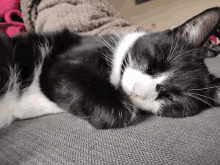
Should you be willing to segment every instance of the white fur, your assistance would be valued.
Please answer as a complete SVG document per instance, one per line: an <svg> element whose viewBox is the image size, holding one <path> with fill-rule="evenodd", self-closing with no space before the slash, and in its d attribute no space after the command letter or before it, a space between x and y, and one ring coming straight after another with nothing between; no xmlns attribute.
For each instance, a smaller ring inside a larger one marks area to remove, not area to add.
<svg viewBox="0 0 220 165"><path fill-rule="evenodd" d="M151 111L153 113L158 114L161 107L163 103L162 101L155 100L158 95L158 92L156 92L156 85L158 84L162 84L168 77L168 75L164 73L158 77L154 78L146 74L144 74L137 70L130 68L126 68L122 77L121 83L124 90L128 95L130 95L132 101L134 105L143 110Z"/></svg>
<svg viewBox="0 0 220 165"><path fill-rule="evenodd" d="M24 119L31 118L43 115L54 113L59 113L64 111L44 96L44 95L41 91L39 85L39 76L41 72L41 65L40 65L36 67L34 80L31 86L24 90L23 94L21 96L21 91L19 91L19 86L18 82L19 72L16 66L14 68L10 67L10 79L6 85L7 91L3 98L0 99L0 128L1 128L10 124L15 118ZM50 50L48 46L48 44L44 45L39 45L39 48L41 52L43 58L48 54Z"/></svg>
<svg viewBox="0 0 220 165"><path fill-rule="evenodd" d="M54 103L49 100L41 91L39 85L39 76L41 71L41 67L40 66L38 70L35 74L35 78L33 82L26 92L20 97L18 102L17 103L14 108L14 112L13 116L16 118L23 119L31 118L43 115L54 113L59 113L64 111L60 108Z"/></svg>
<svg viewBox="0 0 220 165"><path fill-rule="evenodd" d="M16 98L13 94L13 92L9 92L11 93L7 93L2 99L1 97L0 104L0 128L5 127L3 126L8 126L13 120L13 114L14 110L13 108L14 104L13 104L16 99ZM13 100L13 103L12 103L9 101Z"/></svg>
<svg viewBox="0 0 220 165"><path fill-rule="evenodd" d="M1 90L6 90L6 94L1 98L0 99L0 128L1 128L10 124L13 120L14 107L16 103L17 99L19 95L18 89L19 85L17 82L18 81L19 73L17 69L17 66L11 67L9 64L10 73L7 73L11 76L10 77L4 88Z"/></svg>
<svg viewBox="0 0 220 165"><path fill-rule="evenodd" d="M129 50L130 47L134 44L136 40L146 34L148 34L145 32L133 32L135 33L130 33L123 36L121 40L117 46L114 53L112 63L112 72L110 76L110 80L111 84L112 84L116 87L117 87L120 81L120 77L121 67L123 60L126 54Z"/></svg>

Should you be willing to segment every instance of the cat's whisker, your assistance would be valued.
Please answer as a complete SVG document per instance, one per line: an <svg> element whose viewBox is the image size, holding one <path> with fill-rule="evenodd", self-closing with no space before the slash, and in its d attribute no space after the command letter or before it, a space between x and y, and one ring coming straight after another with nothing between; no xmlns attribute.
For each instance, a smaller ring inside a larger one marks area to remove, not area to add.
<svg viewBox="0 0 220 165"><path fill-rule="evenodd" d="M172 64L173 62L183 55L183 54L186 54L183 52L183 50L181 50L173 54L173 56L172 57L175 56L174 58L171 59L169 59L169 62ZM181 52L181 54L179 54ZM182 53L183 52L183 53ZM176 55L177 54L177 55ZM175 55L176 55L176 56Z"/></svg>
<svg viewBox="0 0 220 165"><path fill-rule="evenodd" d="M111 64L112 62L112 61L106 58L104 58L106 57L100 54L99 55L105 59L105 60Z"/></svg>
<svg viewBox="0 0 220 165"><path fill-rule="evenodd" d="M205 100L200 97L198 97L191 93L192 94L186 93L185 94L193 98L195 98L205 103L211 107L214 108L214 106L207 102Z"/></svg>
<svg viewBox="0 0 220 165"><path fill-rule="evenodd" d="M169 55L165 63L170 62L175 55L176 53L177 55L177 52L175 53L176 46L175 45L173 52L172 50L172 54ZM176 43L176 45L177 45L177 44Z"/></svg>
<svg viewBox="0 0 220 165"><path fill-rule="evenodd" d="M114 47L105 40L102 36L97 36L102 40L99 42L103 41L101 42L105 44L105 46L106 46L111 50L113 51L114 49Z"/></svg>
<svg viewBox="0 0 220 165"><path fill-rule="evenodd" d="M181 97L186 103L188 107L190 107L192 110L192 107L189 101L188 101L183 97Z"/></svg>
<svg viewBox="0 0 220 165"><path fill-rule="evenodd" d="M180 99L184 102L185 102L185 104L188 108L188 110L192 110L193 109L189 102L183 97L181 95ZM183 112L183 117L184 115L184 111ZM184 110L186 109L182 109Z"/></svg>
<svg viewBox="0 0 220 165"><path fill-rule="evenodd" d="M177 56L172 59L169 60L170 63L174 62L176 60L180 57L187 53L194 51L197 51L199 49L197 48L194 49L186 51L185 50L181 50L175 53L174 55L175 56L175 54L178 54ZM178 53L182 53L180 54Z"/></svg>
<svg viewBox="0 0 220 165"><path fill-rule="evenodd" d="M173 53L172 57L175 56L173 59L170 58L168 61L165 62L170 62L172 64L174 61L180 57L180 54L178 54L179 52L175 52L175 53ZM177 54L177 55L176 55Z"/></svg>
<svg viewBox="0 0 220 165"><path fill-rule="evenodd" d="M172 32L172 41L170 50L167 58L164 63L166 64L167 62L167 60L171 54L172 49L173 51L173 47L174 43L173 45L174 39L173 30Z"/></svg>
<svg viewBox="0 0 220 165"><path fill-rule="evenodd" d="M183 53L180 55L183 55L190 52L194 51L198 51L200 49L198 48L193 48L195 49L187 50L188 51L183 50Z"/></svg>
<svg viewBox="0 0 220 165"><path fill-rule="evenodd" d="M99 42L104 43L104 45L111 49L111 47L109 43L100 35L98 35L98 38L96 38Z"/></svg>
<svg viewBox="0 0 220 165"><path fill-rule="evenodd" d="M190 93L192 94L206 98L207 98L216 102L220 103L220 101L217 100L210 97L207 97L207 96L195 93Z"/></svg>
<svg viewBox="0 0 220 165"><path fill-rule="evenodd" d="M187 89L190 90L202 90L206 89L219 88L220 86L214 86L212 87L205 88L195 89Z"/></svg>
<svg viewBox="0 0 220 165"><path fill-rule="evenodd" d="M119 35L115 30L115 34L114 35L120 40L122 40L124 35L122 34Z"/></svg>
<svg viewBox="0 0 220 165"><path fill-rule="evenodd" d="M132 111L129 107L125 102L122 102L125 108L132 114Z"/></svg>
<svg viewBox="0 0 220 165"><path fill-rule="evenodd" d="M173 49L173 44L174 38L173 38L171 47L172 49L172 53L169 54L165 62L164 63L170 62L169 61L172 57L176 49L176 47L178 43L179 37L178 38L178 39L176 43L174 48Z"/></svg>
<svg viewBox="0 0 220 165"><path fill-rule="evenodd" d="M107 55L102 52L97 51L99 56L103 57L104 59L112 64L112 59Z"/></svg>
<svg viewBox="0 0 220 165"><path fill-rule="evenodd" d="M120 42L119 41L123 39L123 35L118 33L113 29L110 30L114 32L115 33L113 33L116 38L117 36L118 41L114 39L111 35L110 33L109 35L113 42L114 41L116 44Z"/></svg>
<svg viewBox="0 0 220 165"><path fill-rule="evenodd" d="M99 56L101 53L102 57L103 57L108 61L111 63L113 62L112 59L107 55L109 54L105 54L102 52L100 52Z"/></svg>
<svg viewBox="0 0 220 165"><path fill-rule="evenodd" d="M178 36L175 47L174 48L171 54L170 53L165 62L165 63L169 62L175 54L175 52L177 48L177 46L179 42L180 36Z"/></svg>
<svg viewBox="0 0 220 165"><path fill-rule="evenodd" d="M114 43L115 44L119 43L118 42L118 41L114 39L111 35L109 35L111 39ZM118 36L117 35L117 37L118 37Z"/></svg>

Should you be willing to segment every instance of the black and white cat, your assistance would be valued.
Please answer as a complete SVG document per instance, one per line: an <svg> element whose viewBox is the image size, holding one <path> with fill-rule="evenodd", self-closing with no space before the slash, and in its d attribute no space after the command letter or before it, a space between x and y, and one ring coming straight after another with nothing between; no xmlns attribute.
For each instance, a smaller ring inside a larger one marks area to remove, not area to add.
<svg viewBox="0 0 220 165"><path fill-rule="evenodd" d="M139 119L137 115L140 111L148 111L156 115L172 117L182 117L191 116L200 112L206 108L218 105L219 95L219 91L217 87L220 83L220 79L210 74L204 62L206 55L205 50L202 46L207 39L212 33L219 23L220 17L220 8L213 8L207 10L191 19L182 25L171 30L156 33L138 32L97 36L85 36L74 34L66 30L58 32L48 32L39 34L31 33L26 33L10 38L3 34L0 35L0 63L1 67L0 78L0 127L8 125L15 119L25 119L39 116L47 114L58 113L66 111L85 119L95 127L100 129L124 127Z"/></svg>

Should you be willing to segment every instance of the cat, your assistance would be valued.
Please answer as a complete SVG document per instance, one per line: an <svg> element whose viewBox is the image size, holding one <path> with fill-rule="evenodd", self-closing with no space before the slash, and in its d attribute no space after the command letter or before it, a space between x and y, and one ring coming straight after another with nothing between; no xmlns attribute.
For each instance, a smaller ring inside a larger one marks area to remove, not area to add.
<svg viewBox="0 0 220 165"><path fill-rule="evenodd" d="M208 69L204 62L206 56L206 52L203 45L207 39L215 29L219 23L220 17L220 8L216 7L207 10L194 17L176 28L160 32L151 33L149 32L136 32L120 34L109 34L101 36L89 36L76 34L64 29L64 30L53 32L46 32L37 34L33 32L21 34L11 38L3 34L0 35L1 64L0 81L0 127L8 126L14 119L26 119L43 115L55 113L69 112L86 120L94 127L98 129L120 128L128 126L137 121L141 111L146 111L156 115L168 117L185 117L194 115L209 107L218 106L219 94L219 89L220 79L209 73Z"/></svg>

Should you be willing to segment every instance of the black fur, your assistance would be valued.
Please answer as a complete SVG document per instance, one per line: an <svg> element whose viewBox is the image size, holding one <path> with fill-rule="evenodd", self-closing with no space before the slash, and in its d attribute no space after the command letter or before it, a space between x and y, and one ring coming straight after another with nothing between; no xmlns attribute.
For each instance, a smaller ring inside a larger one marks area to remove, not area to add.
<svg viewBox="0 0 220 165"><path fill-rule="evenodd" d="M123 127L127 125L131 122L132 114L133 112L128 111L125 105L132 105L130 100L121 88L116 89L109 83L109 74L111 69L108 61L107 61L102 57L102 53L108 53L110 56L112 52L102 43L98 39L98 37L86 36L83 37L72 33L65 29L64 31L39 34L31 33L25 33L10 39L3 34L1 36L5 37L4 42L8 41L7 50L11 50L7 59L2 59L2 63L5 64L10 63L11 66L19 65L18 69L20 72L19 82L21 83L20 88L21 92L25 92L33 81L34 73L35 68L39 66L42 62L42 69L40 77L40 86L42 91L51 101L56 103L60 107L76 115L86 119L94 126L97 128L108 128ZM51 49L48 55L47 53L43 60L42 53L39 48L39 45L45 47L46 44ZM6 75L3 70L1 77L6 77L8 81L9 67L4 67L7 73ZM116 36L103 36L103 40L107 41L113 37L117 40ZM5 86L7 81L3 81L6 82L1 86Z"/></svg>
<svg viewBox="0 0 220 165"><path fill-rule="evenodd" d="M65 38L63 41L64 52L60 54L51 52L51 56L45 58L42 70L43 71L40 77L40 83L43 93L52 101L57 103L61 108L65 109L74 114L87 119L91 124L97 128L107 128L122 127L128 124L132 116L129 111L127 111L122 102L131 104L129 99L125 94L121 88L115 89L110 83L108 74L110 70L110 67L105 59L101 56L101 52L108 51L108 53L112 53L95 37L85 36L87 37L81 37L77 42L81 44L75 47L75 42L72 42L71 48L66 49ZM71 36L73 34L67 34L67 36Z"/></svg>

